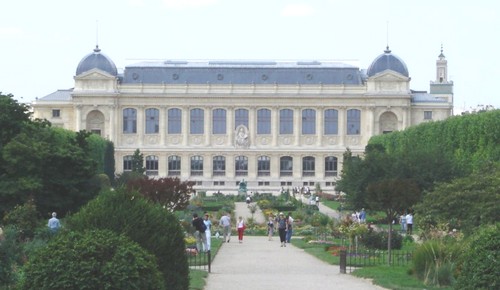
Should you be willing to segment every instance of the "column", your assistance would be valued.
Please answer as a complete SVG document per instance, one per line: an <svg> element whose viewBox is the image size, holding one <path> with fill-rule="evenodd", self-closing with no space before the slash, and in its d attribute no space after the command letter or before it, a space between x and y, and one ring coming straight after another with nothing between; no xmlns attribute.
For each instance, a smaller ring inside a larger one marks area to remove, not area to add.
<svg viewBox="0 0 500 290"><path fill-rule="evenodd" d="M341 146L345 146L345 140L347 131L346 130L346 107L344 106L338 108L338 130L339 140L338 144Z"/></svg>
<svg viewBox="0 0 500 290"><path fill-rule="evenodd" d="M256 117L256 107L250 107L249 110L249 130L250 146L255 147L256 143L256 122L257 124Z"/></svg>
<svg viewBox="0 0 500 290"><path fill-rule="evenodd" d="M272 108L271 109L271 129L272 141L271 143L273 147L274 147L278 146L279 126L279 108L275 107L274 107Z"/></svg>
<svg viewBox="0 0 500 290"><path fill-rule="evenodd" d="M316 141L317 146L322 146L322 142L324 131L324 116L323 118L324 114L323 108L316 108L316 129L317 143Z"/></svg>
<svg viewBox="0 0 500 290"><path fill-rule="evenodd" d="M301 121L302 117L302 113L300 109L301 108L295 108L293 111L294 115L293 122L293 127L294 137L295 139L293 143L296 146L300 146L300 141L302 133L302 129L301 127L302 123Z"/></svg>
<svg viewBox="0 0 500 290"><path fill-rule="evenodd" d="M81 129L81 114L82 106L83 105L80 104L76 105L76 110L75 127L75 128L78 133Z"/></svg>
<svg viewBox="0 0 500 290"><path fill-rule="evenodd" d="M116 106L114 105L110 105L109 107L108 105L109 115L109 119L108 124L109 132L108 139L116 145L117 144L116 139L115 132L115 128L118 128L118 122L116 122L115 118L115 114Z"/></svg>
<svg viewBox="0 0 500 290"><path fill-rule="evenodd" d="M145 121L144 106L140 105L142 106L138 106L137 111L137 133L138 139L137 141L139 146L141 146L143 145L144 137L145 137L144 133Z"/></svg>
<svg viewBox="0 0 500 290"><path fill-rule="evenodd" d="M234 124L235 120L234 119L234 107L230 106L232 107L227 107L226 122L226 128L228 139L227 145L230 146L235 146L234 139L234 130L235 132Z"/></svg>
<svg viewBox="0 0 500 290"><path fill-rule="evenodd" d="M159 134L160 140L159 145L161 146L166 144L167 121L167 115L166 106L162 105L161 107L160 105L159 120Z"/></svg>
<svg viewBox="0 0 500 290"><path fill-rule="evenodd" d="M205 140L204 144L208 147L211 146L212 126L211 127L212 117L212 107L208 107L208 106L204 108L205 113L204 114L204 136Z"/></svg>
<svg viewBox="0 0 500 290"><path fill-rule="evenodd" d="M190 108L188 107L183 107L182 109L181 107L182 113L182 126L181 130L182 136L182 145L184 146L188 146L189 142L189 140L188 138L190 134L189 130L190 130L189 122L190 114Z"/></svg>

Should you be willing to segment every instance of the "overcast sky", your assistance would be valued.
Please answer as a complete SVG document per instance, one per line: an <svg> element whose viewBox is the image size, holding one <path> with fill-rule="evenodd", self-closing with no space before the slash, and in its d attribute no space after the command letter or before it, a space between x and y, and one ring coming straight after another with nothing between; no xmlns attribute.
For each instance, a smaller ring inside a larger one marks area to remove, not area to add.
<svg viewBox="0 0 500 290"><path fill-rule="evenodd" d="M103 53L111 58L119 69L123 69L126 65L144 60L186 59L191 60L226 59L253 60L338 60L353 63L364 69L389 45L390 49L406 63L411 77L411 89L429 91L429 82L435 79L435 63L442 47L448 62L449 79L454 81L455 105L457 111L483 104L500 108L500 94L497 90L500 64L500 1L428 0L413 1L397 0L295 0L75 0L16 0L0 2L0 91L4 94L13 94L19 101L28 102L56 91L73 87L76 68L81 59L93 50L97 42Z"/></svg>

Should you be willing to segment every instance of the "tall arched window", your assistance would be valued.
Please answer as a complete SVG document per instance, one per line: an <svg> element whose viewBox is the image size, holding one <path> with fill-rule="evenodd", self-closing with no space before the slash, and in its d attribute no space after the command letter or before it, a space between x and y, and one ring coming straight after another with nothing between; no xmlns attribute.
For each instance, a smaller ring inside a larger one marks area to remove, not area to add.
<svg viewBox="0 0 500 290"><path fill-rule="evenodd" d="M247 128L248 128L249 120L249 114L247 109L237 109L235 112L235 128L234 126L235 130L238 126L243 125Z"/></svg>
<svg viewBox="0 0 500 290"><path fill-rule="evenodd" d="M293 158L289 156L284 156L280 158L280 176L292 176L293 174Z"/></svg>
<svg viewBox="0 0 500 290"><path fill-rule="evenodd" d="M225 176L225 168L226 166L225 161L225 157L223 156L214 156L213 159L213 176Z"/></svg>
<svg viewBox="0 0 500 290"><path fill-rule="evenodd" d="M236 176L247 176L248 174L248 158L245 156L237 156L235 159L235 172Z"/></svg>
<svg viewBox="0 0 500 290"><path fill-rule="evenodd" d="M267 109L259 109L257 112L257 134L271 134L271 110Z"/></svg>
<svg viewBox="0 0 500 290"><path fill-rule="evenodd" d="M315 158L311 156L305 156L307 157L303 157L302 164L302 176L315 176Z"/></svg>
<svg viewBox="0 0 500 290"><path fill-rule="evenodd" d="M203 157L201 156L192 156L191 159L191 176L202 176L203 174Z"/></svg>
<svg viewBox="0 0 500 290"><path fill-rule="evenodd" d="M172 156L169 156L168 159L168 176L180 176L181 172L181 157L179 156L174 156L176 155Z"/></svg>
<svg viewBox="0 0 500 290"><path fill-rule="evenodd" d="M258 176L270 176L270 157L266 156L259 156L258 159Z"/></svg>
<svg viewBox="0 0 500 290"><path fill-rule="evenodd" d="M360 118L361 114L360 110L356 109L349 109L351 110L347 110L347 135L359 135L360 133L360 125L361 123Z"/></svg>
<svg viewBox="0 0 500 290"><path fill-rule="evenodd" d="M289 109L282 109L284 110L280 110L280 124L279 122L280 130L280 134L293 134L293 110Z"/></svg>
<svg viewBox="0 0 500 290"><path fill-rule="evenodd" d="M173 108L168 110L168 134L181 134L182 130L182 111L177 108Z"/></svg>
<svg viewBox="0 0 500 290"><path fill-rule="evenodd" d="M325 157L325 176L337 176L337 169L338 161L337 157L332 156L329 156Z"/></svg>
<svg viewBox="0 0 500 290"><path fill-rule="evenodd" d="M154 175L158 175L158 157L153 155L149 155L151 156L146 156L146 174L149 176Z"/></svg>
<svg viewBox="0 0 500 290"><path fill-rule="evenodd" d="M123 133L137 133L137 113L136 109L132 108L127 108L123 110Z"/></svg>
<svg viewBox="0 0 500 290"><path fill-rule="evenodd" d="M146 121L145 119L146 128L145 133L148 134L152 134L159 133L159 110L155 108L148 108L150 109L146 109L145 115Z"/></svg>
<svg viewBox="0 0 500 290"><path fill-rule="evenodd" d="M222 109L215 109L213 110L212 121L212 133L215 134L226 134L226 110Z"/></svg>
<svg viewBox="0 0 500 290"><path fill-rule="evenodd" d="M190 113L190 134L203 134L204 132L204 111L201 109L192 109Z"/></svg>
<svg viewBox="0 0 500 290"><path fill-rule="evenodd" d="M338 133L338 111L334 109L326 109L324 113L324 134L327 135L337 135Z"/></svg>
<svg viewBox="0 0 500 290"><path fill-rule="evenodd" d="M316 134L315 129L316 131L316 111L312 109L306 109L302 111L302 134Z"/></svg>

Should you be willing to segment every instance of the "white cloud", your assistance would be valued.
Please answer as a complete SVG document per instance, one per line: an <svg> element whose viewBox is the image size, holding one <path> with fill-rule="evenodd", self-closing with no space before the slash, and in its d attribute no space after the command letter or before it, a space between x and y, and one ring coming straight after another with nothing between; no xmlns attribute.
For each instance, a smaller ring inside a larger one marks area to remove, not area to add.
<svg viewBox="0 0 500 290"><path fill-rule="evenodd" d="M134 7L143 7L144 5L144 0L130 0L128 1L129 5L129 6Z"/></svg>
<svg viewBox="0 0 500 290"><path fill-rule="evenodd" d="M182 9L189 8L196 8L201 7L210 6L217 3L219 1L217 0L163 0L164 5L168 8Z"/></svg>
<svg viewBox="0 0 500 290"><path fill-rule="evenodd" d="M292 4L288 5L282 10L281 15L287 17L308 16L313 15L315 11L313 7L307 4Z"/></svg>

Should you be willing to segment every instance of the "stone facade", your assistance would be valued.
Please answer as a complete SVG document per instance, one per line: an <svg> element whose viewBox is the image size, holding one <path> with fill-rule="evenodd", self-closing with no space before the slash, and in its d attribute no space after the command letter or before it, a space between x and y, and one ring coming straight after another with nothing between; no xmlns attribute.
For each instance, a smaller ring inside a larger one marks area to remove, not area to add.
<svg viewBox="0 0 500 290"><path fill-rule="evenodd" d="M336 62L243 62L239 61L205 62L173 61L142 63L126 67L123 74L118 73L113 62L96 48L94 52L83 58L78 67L73 89L57 91L32 103L35 118L46 118L55 126L77 131L87 129L114 142L117 174L130 169L130 157L137 148L143 153L148 176L173 176L196 182L195 189L211 192L237 192L239 181L246 180L249 192L272 192L284 188L309 187L313 190L317 183L325 191L333 191L341 170L343 154L348 147L354 154L361 154L371 136L399 130L424 122L445 119L451 115L453 106L453 83L447 80L447 64L442 52L436 64L436 81L431 83L431 93L410 90L410 78L405 64L387 49L367 70Z"/></svg>

